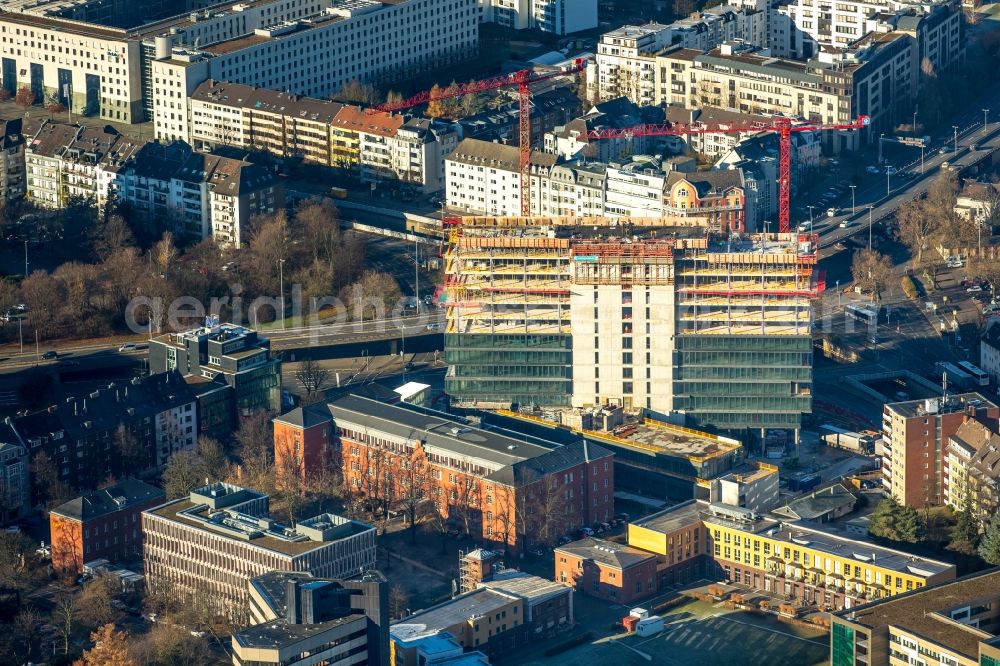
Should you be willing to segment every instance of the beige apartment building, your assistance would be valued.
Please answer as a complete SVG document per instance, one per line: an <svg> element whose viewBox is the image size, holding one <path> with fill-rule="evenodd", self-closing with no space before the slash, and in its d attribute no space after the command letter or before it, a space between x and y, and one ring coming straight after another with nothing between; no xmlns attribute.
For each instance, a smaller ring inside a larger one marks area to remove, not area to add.
<svg viewBox="0 0 1000 666"><path fill-rule="evenodd" d="M149 588L200 596L218 611L240 621L248 617L248 585L251 579L272 571L298 571L326 578L341 578L375 567L375 530L371 526L330 514L324 514L298 522L294 527L283 526L268 514L268 495L230 484L217 483L193 490L188 497L174 500L142 513L145 572Z"/></svg>
<svg viewBox="0 0 1000 666"><path fill-rule="evenodd" d="M873 129L887 131L907 112L918 81L918 70L914 58L915 42L902 33L872 34L851 52L823 54L822 59L805 62L778 59L752 47L728 44L704 53L688 49L669 50L657 56L656 77L657 102L693 108L718 107L746 114L794 116L825 124L850 123L861 115L869 115ZM860 131L843 131L826 138L835 151L856 148L868 137Z"/></svg>

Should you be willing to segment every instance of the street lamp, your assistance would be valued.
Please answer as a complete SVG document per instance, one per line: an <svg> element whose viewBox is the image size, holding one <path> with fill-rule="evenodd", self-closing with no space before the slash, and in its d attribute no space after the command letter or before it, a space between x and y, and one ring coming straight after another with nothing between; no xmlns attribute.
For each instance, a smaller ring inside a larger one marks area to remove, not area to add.
<svg viewBox="0 0 1000 666"><path fill-rule="evenodd" d="M869 227L868 250L871 251L872 249L872 233L873 219L872 215L873 211L873 206L869 205Z"/></svg>
<svg viewBox="0 0 1000 666"><path fill-rule="evenodd" d="M881 165L883 160L882 155L882 146L885 134L881 133L879 138L878 149L878 164Z"/></svg>
<svg viewBox="0 0 1000 666"><path fill-rule="evenodd" d="M957 152L957 131L958 127L957 125L953 125L954 146L953 151L953 152Z"/></svg>
<svg viewBox="0 0 1000 666"><path fill-rule="evenodd" d="M852 192L852 216L856 213L855 197L857 184L853 184L849 186Z"/></svg>
<svg viewBox="0 0 1000 666"><path fill-rule="evenodd" d="M816 207L813 205L808 205L807 207L809 211L809 230L812 234L814 225L813 218L813 209Z"/></svg>
<svg viewBox="0 0 1000 666"><path fill-rule="evenodd" d="M24 277L27 278L28 276L28 268L29 264L28 259L28 241L26 238L24 242L25 254L25 258L24 263L25 267L24 272Z"/></svg>
<svg viewBox="0 0 1000 666"><path fill-rule="evenodd" d="M921 165L920 170L921 176L924 172L924 161L925 147L923 143L923 141L920 146L921 156L920 161Z"/></svg>
<svg viewBox="0 0 1000 666"><path fill-rule="evenodd" d="M282 328L285 329L285 304L283 286L283 264L285 263L285 259L279 259L279 282L280 298L281 310Z"/></svg>
<svg viewBox="0 0 1000 666"><path fill-rule="evenodd" d="M991 109L985 108L982 109L984 116L983 135L985 136L987 132L988 118L988 114Z"/></svg>
<svg viewBox="0 0 1000 666"><path fill-rule="evenodd" d="M891 177L891 171L889 167L888 166L886 171L887 183L887 197L890 196L891 190L891 183L890 185Z"/></svg>

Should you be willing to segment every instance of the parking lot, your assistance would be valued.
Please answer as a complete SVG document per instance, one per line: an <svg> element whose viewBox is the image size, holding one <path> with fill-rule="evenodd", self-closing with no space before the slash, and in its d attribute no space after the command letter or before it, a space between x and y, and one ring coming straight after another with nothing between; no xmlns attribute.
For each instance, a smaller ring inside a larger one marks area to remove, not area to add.
<svg viewBox="0 0 1000 666"><path fill-rule="evenodd" d="M666 666L710 666L718 664L783 666L806 666L824 663L828 658L828 636L822 629L788 624L770 617L739 611L732 611L705 602L695 601L677 608L664 616L667 623L665 630L656 636L643 638L620 634L603 638L556 656L525 663L540 666L576 666L580 664L613 663L622 666L644 666L650 664Z"/></svg>

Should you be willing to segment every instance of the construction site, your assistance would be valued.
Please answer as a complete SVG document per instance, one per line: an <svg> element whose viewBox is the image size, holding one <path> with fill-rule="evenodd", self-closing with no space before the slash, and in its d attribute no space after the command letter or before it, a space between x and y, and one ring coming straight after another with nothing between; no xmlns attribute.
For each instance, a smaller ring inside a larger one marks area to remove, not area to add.
<svg viewBox="0 0 1000 666"><path fill-rule="evenodd" d="M446 354L450 366L446 388L458 405L483 409L620 406L627 412L699 428L754 432L762 437L769 428L798 431L803 413L811 411L812 377L811 326L812 300L825 286L816 266L817 237L805 234L716 235L698 218L631 219L629 223L598 218L511 217L452 218L445 260Z"/></svg>

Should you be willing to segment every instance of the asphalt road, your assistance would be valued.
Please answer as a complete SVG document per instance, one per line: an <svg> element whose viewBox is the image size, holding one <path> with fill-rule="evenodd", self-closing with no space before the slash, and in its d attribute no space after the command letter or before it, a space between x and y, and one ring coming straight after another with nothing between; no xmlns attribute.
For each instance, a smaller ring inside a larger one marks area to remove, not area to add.
<svg viewBox="0 0 1000 666"><path fill-rule="evenodd" d="M272 349L276 351L364 342L427 335L429 326L443 327L446 311L436 308L416 316L403 317L399 321L383 320L297 327L280 330L261 330L262 335L270 340ZM36 366L64 368L68 371L83 371L112 366L139 364L148 354L148 350L142 341L135 350L119 351L119 342L94 343L82 342L63 345L46 345L39 347L37 355L34 345L25 345L25 351L11 350L0 355L0 373L15 372ZM39 355L50 350L58 353L57 359L44 359Z"/></svg>

